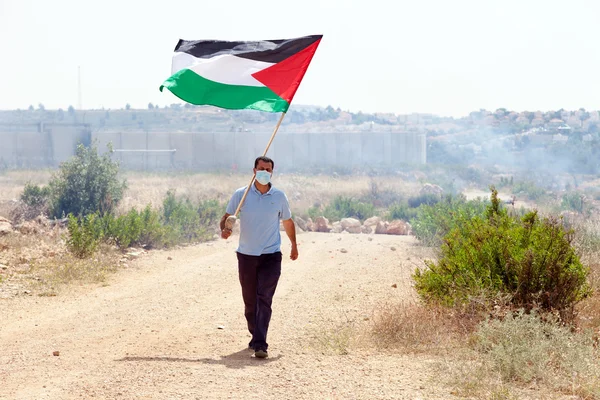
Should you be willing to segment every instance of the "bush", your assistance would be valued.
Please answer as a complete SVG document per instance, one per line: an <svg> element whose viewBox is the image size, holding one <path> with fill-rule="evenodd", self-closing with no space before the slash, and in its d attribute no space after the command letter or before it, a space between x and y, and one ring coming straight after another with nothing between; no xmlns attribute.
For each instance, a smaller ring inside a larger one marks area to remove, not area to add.
<svg viewBox="0 0 600 400"><path fill-rule="evenodd" d="M576 192L570 192L572 193L567 193L562 196L562 200L561 207L566 210L570 210L582 213L584 212L585 203L584 200L584 195Z"/></svg>
<svg viewBox="0 0 600 400"><path fill-rule="evenodd" d="M160 216L159 212L151 209L149 204L141 213L135 209L131 209L127 214L116 217L111 214L107 214L103 217L102 221L106 238L108 238L121 248L126 248L132 246L142 246L148 248L161 247L165 247L165 230L160 220Z"/></svg>
<svg viewBox="0 0 600 400"><path fill-rule="evenodd" d="M27 206L32 207L38 207L46 205L50 194L50 189L48 186L42 187L32 184L28 182L25 186L24 190L20 197L21 201L23 201Z"/></svg>
<svg viewBox="0 0 600 400"><path fill-rule="evenodd" d="M87 148L80 144L77 148L76 155L70 160L62 164L57 175L53 176L50 182L50 215L58 218L70 214L82 216L98 212L101 216L113 212L122 197L126 184L118 179L118 163L111 161L110 156L111 151L99 157L96 146Z"/></svg>
<svg viewBox="0 0 600 400"><path fill-rule="evenodd" d="M21 203L19 204L11 210L9 216L14 223L18 223L25 220L30 220L35 218L40 215L48 215L48 199L50 194L50 190L48 186L42 187L28 183L25 186L24 190L20 197Z"/></svg>
<svg viewBox="0 0 600 400"><path fill-rule="evenodd" d="M512 190L514 194L525 194L529 199L534 200L538 200L542 198L546 193L544 189L537 186L534 182L528 181L521 181L523 182L518 182L513 185Z"/></svg>
<svg viewBox="0 0 600 400"><path fill-rule="evenodd" d="M82 218L76 218L71 213L68 217L68 228L69 236L67 240L67 247L74 255L80 258L84 258L93 254L96 250L101 240L104 236L103 232L102 223L96 214L90 214Z"/></svg>
<svg viewBox="0 0 600 400"><path fill-rule="evenodd" d="M188 198L176 198L174 191L169 191L163 202L162 210L154 210L148 205L141 213L134 209L123 215L106 214L102 216L98 213L90 214L84 217L77 218L69 214L69 233L68 246L73 253L82 258L90 255L94 252L101 241L113 244L123 249L133 246L139 246L147 248L161 248L179 244L205 240L209 239L212 235L210 227L216 225L220 217L224 212L224 206L219 204L217 200L209 200L193 204Z"/></svg>
<svg viewBox="0 0 600 400"><path fill-rule="evenodd" d="M328 204L320 214L324 216L330 221L338 221L344 218L356 218L362 221L375 215L375 209L374 204L362 202L350 197L340 196L336 196L331 203ZM309 209L309 216L313 217L318 216L319 212L314 209Z"/></svg>
<svg viewBox="0 0 600 400"><path fill-rule="evenodd" d="M440 196L432 193L427 193L416 196L410 197L408 200L408 205L412 208L417 208L423 204L428 205L434 205L440 201Z"/></svg>
<svg viewBox="0 0 600 400"><path fill-rule="evenodd" d="M438 262L426 262L428 269L422 271L418 268L413 275L418 293L425 301L453 306L468 303L476 298L491 302L501 295L509 295L512 306L530 309L537 307L548 310L570 311L575 304L590 295L591 290L587 281L588 269L583 266L571 244L573 232L566 230L558 220L550 218L540 220L536 212L530 212L521 219L510 216L500 205L496 190L492 187L492 203L487 207L486 215L467 218L462 214L452 213L448 225L452 228L445 236Z"/></svg>
<svg viewBox="0 0 600 400"><path fill-rule="evenodd" d="M474 217L485 215L486 206L486 202L479 200L475 200L467 201L463 195L454 196L445 194L439 202L433 205L422 205L417 211L417 215L411 222L415 237L427 245L440 245L444 236L457 225L466 223Z"/></svg>
<svg viewBox="0 0 600 400"><path fill-rule="evenodd" d="M386 217L388 221L398 220L409 221L413 219L417 216L418 210L415 208L410 208L407 204L403 203L397 203L389 207Z"/></svg>

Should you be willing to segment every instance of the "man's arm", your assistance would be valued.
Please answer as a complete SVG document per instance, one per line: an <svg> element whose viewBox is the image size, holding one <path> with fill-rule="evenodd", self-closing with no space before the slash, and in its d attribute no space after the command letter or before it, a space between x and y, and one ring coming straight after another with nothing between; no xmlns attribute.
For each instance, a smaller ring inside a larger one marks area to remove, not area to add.
<svg viewBox="0 0 600 400"><path fill-rule="evenodd" d="M224 239L228 239L228 237L232 234L232 230L225 227L225 222L230 215L231 214L225 213L221 219L220 221L221 237Z"/></svg>
<svg viewBox="0 0 600 400"><path fill-rule="evenodd" d="M291 249L290 259L295 260L298 258L298 251L296 239L296 234L294 221L290 218L282 221L283 226L289 239L290 239L292 248Z"/></svg>

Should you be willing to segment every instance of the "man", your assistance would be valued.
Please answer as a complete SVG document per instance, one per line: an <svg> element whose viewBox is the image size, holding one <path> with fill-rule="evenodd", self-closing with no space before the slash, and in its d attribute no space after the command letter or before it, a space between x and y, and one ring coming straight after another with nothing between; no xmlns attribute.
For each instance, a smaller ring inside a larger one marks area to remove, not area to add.
<svg viewBox="0 0 600 400"><path fill-rule="evenodd" d="M298 257L298 252L295 234L295 226L291 216L288 200L284 192L272 186L270 181L273 173L274 163L272 159L263 156L256 159L254 165L255 180L240 210L240 237L237 252L239 277L245 309L245 316L252 338L248 347L255 351L255 358L268 358L267 333L272 312L271 305L281 271L282 254L280 250L281 238L279 226L281 220L291 243L291 251L290 258L295 261ZM231 229L226 228L225 222L229 216L234 214L244 194L246 186L237 190L230 199L225 213L220 221L221 237L226 240L231 234Z"/></svg>

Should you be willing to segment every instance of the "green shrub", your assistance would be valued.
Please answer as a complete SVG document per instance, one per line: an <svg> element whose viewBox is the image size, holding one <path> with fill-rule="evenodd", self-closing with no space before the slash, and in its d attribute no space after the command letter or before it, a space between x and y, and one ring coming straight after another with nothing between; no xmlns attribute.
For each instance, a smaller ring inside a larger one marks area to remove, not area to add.
<svg viewBox="0 0 600 400"><path fill-rule="evenodd" d="M38 185L34 185L28 182L25 186L24 190L20 197L21 201L23 201L27 206L32 207L38 207L46 205L50 194L50 188L47 186L41 187Z"/></svg>
<svg viewBox="0 0 600 400"><path fill-rule="evenodd" d="M328 204L323 211L322 215L331 221L338 221L344 218L356 218L362 221L375 215L375 208L373 204L361 202L351 197L340 196L336 196L331 203Z"/></svg>
<svg viewBox="0 0 600 400"><path fill-rule="evenodd" d="M123 215L116 216L112 213L107 213L102 216L98 213L89 214L85 217L77 218L69 213L69 235L68 244L71 251L80 257L90 256L95 250L100 241L111 243L123 249L133 246L140 246L146 248L161 248L184 243L206 240L211 237L211 227L217 226L218 220L225 211L225 207L215 200L207 200L194 204L187 198L176 198L174 191L169 191L163 202L162 210L153 210L149 204L141 212L134 209Z"/></svg>
<svg viewBox="0 0 600 400"><path fill-rule="evenodd" d="M417 216L418 210L414 208L409 207L406 203L396 203L389 207L387 212L386 219L389 221L396 220L400 220L409 221L413 219Z"/></svg>
<svg viewBox="0 0 600 400"><path fill-rule="evenodd" d="M408 198L408 205L412 208L417 208L423 204L428 205L433 205L439 202L441 198L440 196L432 193L428 193L415 196Z"/></svg>
<svg viewBox="0 0 600 400"><path fill-rule="evenodd" d="M484 215L486 208L486 202L479 200L475 200L467 201L464 195L453 196L451 195L445 195L438 203L431 205L423 205L418 208L416 217L411 222L414 234L416 238L426 245L440 245L444 236L452 229L458 225L466 223L474 217Z"/></svg>
<svg viewBox="0 0 600 400"><path fill-rule="evenodd" d="M68 229L69 235L67 241L67 248L76 256L80 258L84 258L93 254L104 237L102 223L101 219L95 214L89 214L82 218L78 218L69 213L68 220Z"/></svg>
<svg viewBox="0 0 600 400"><path fill-rule="evenodd" d="M584 201L584 197L581 193L574 192L563 194L562 199L561 207L565 210L570 210L582 213L584 212L585 203Z"/></svg>
<svg viewBox="0 0 600 400"><path fill-rule="evenodd" d="M48 215L48 201L50 194L50 190L48 186L42 187L28 183L25 186L24 190L20 196L21 204L19 204L10 211L10 218L15 223L19 223L19 222L33 219L40 215Z"/></svg>
<svg viewBox="0 0 600 400"><path fill-rule="evenodd" d="M321 208L317 206L312 206L314 207L310 207L307 212L308 217L314 220L318 217L322 215Z"/></svg>
<svg viewBox="0 0 600 400"><path fill-rule="evenodd" d="M103 217L102 221L106 238L108 238L121 248L126 248L132 246L140 246L148 248L159 248L165 246L165 235L166 231L160 220L160 213L147 205L143 211L139 212L136 209L132 209L126 214L116 217L112 214L107 214Z"/></svg>
<svg viewBox="0 0 600 400"><path fill-rule="evenodd" d="M534 182L530 181L520 181L522 182L517 182L513 185L512 190L514 194L522 194L526 195L529 199L534 200L538 200L542 198L546 193L544 189L537 186Z"/></svg>
<svg viewBox="0 0 600 400"><path fill-rule="evenodd" d="M95 145L89 148L80 144L77 148L75 156L70 160L62 164L57 174L53 176L50 182L50 215L59 218L67 214L80 215L86 215L96 213L103 215L113 212L122 197L126 184L118 179L118 164L110 159L110 154L112 150L100 156Z"/></svg>
<svg viewBox="0 0 600 400"><path fill-rule="evenodd" d="M444 238L438 262L427 262L427 270L417 269L413 275L418 293L425 301L448 305L467 304L476 298L492 301L500 295L508 295L513 306L529 309L537 307L547 310L569 311L573 305L590 295L591 290L587 281L588 269L582 265L571 244L573 231L567 231L558 220L551 218L540 219L536 212L530 212L521 219L510 216L501 206L496 190L492 188L492 200L486 211L486 215L466 218L464 214L452 213L448 224L451 228Z"/></svg>

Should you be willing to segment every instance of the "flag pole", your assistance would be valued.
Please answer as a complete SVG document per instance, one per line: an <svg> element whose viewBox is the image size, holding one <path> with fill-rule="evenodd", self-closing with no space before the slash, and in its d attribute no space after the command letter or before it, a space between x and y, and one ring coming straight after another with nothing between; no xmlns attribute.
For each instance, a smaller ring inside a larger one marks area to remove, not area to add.
<svg viewBox="0 0 600 400"><path fill-rule="evenodd" d="M228 217L225 223L226 228L233 229L236 219L237 214L239 213L242 206L253 183L255 178L256 174L254 173L235 212L233 215ZM267 145L262 156L266 156L267 153L286 114L287 113L283 111L279 119Z"/></svg>

